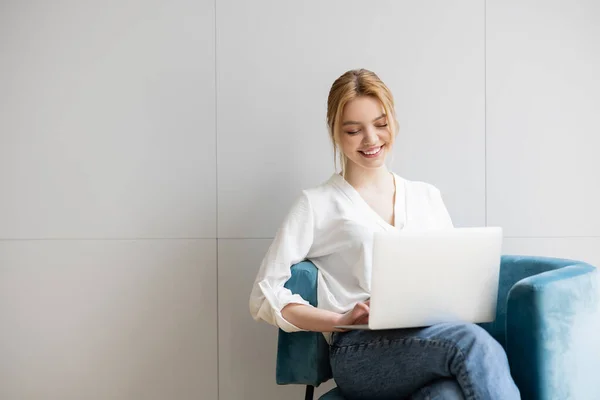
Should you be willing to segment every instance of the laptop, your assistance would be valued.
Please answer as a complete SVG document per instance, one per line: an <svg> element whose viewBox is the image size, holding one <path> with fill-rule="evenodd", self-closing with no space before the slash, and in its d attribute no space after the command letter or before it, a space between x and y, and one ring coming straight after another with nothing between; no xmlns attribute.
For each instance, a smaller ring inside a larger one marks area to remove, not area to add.
<svg viewBox="0 0 600 400"><path fill-rule="evenodd" d="M479 228L456 228L426 231L400 231L392 233L376 233L374 237L369 321L367 325L347 325L336 327L349 330L366 329L370 330L421 327L447 322L463 322L478 323L495 321L503 233L500 227L483 227Z"/></svg>

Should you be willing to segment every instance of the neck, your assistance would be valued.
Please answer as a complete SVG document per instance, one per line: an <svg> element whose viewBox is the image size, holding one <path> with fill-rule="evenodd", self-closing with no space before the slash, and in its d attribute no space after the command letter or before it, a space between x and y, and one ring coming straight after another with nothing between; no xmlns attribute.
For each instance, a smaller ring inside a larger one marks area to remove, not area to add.
<svg viewBox="0 0 600 400"><path fill-rule="evenodd" d="M356 189L372 187L382 187L389 181L390 173L385 164L378 168L372 169L366 169L358 166L352 163L348 163L346 167L345 180Z"/></svg>

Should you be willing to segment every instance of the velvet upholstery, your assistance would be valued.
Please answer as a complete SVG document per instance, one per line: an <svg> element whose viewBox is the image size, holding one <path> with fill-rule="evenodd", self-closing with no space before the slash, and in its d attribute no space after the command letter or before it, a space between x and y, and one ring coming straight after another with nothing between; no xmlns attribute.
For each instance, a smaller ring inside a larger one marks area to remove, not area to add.
<svg viewBox="0 0 600 400"><path fill-rule="evenodd" d="M595 383L594 376L600 369L600 342L597 338L600 334L599 287L596 269L591 265L571 260L525 256L503 256L501 262L496 321L480 325L498 340L507 351L513 377L522 394L522 399L600 399L600 383ZM276 378L278 384L303 384L317 386L331 378L328 348L322 334L310 332L286 333L279 330ZM307 260L292 267L292 275L285 286L299 295L317 307L317 271L315 266ZM320 398L323 400L344 400L335 388Z"/></svg>
<svg viewBox="0 0 600 400"><path fill-rule="evenodd" d="M328 345L322 334L311 332L302 332L286 333L280 329L279 332L276 371L276 384L302 384L316 386L332 377L328 354ZM311 262L305 261L291 267L292 276L286 283L285 287L291 290L294 294L298 294L312 305L317 307L317 269Z"/></svg>
<svg viewBox="0 0 600 400"><path fill-rule="evenodd" d="M600 384L596 381L600 365L599 339L600 323L598 316L599 304L599 288L597 274L593 267L565 260L551 260L545 259L529 265L525 260L516 260L512 269L531 268L534 274L517 282L509 291L506 303L506 347L513 377L521 391L523 399L600 399Z"/></svg>

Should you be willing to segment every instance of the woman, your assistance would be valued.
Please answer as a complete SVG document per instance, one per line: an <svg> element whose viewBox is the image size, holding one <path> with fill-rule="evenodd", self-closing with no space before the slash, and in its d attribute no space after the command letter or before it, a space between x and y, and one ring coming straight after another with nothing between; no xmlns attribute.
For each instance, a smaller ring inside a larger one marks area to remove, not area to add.
<svg viewBox="0 0 600 400"><path fill-rule="evenodd" d="M341 331L334 326L367 323L369 314L371 250L374 232L401 229L436 229L453 226L438 189L430 184L404 179L388 170L384 161L392 149L398 130L392 94L382 81L372 72L362 69L346 72L333 83L328 99L327 121L334 148L334 160L339 155L341 174L334 173L329 180L314 188L302 191L277 233L263 261L251 294L250 309L254 318L264 320L288 332L303 330L322 332L330 345L330 359L334 379L344 396L349 399L492 399L512 400L520 398L519 392L511 378L506 355L501 347L486 331L473 324L439 324L432 327L378 331ZM309 258L318 268L318 308L310 306L308 302L283 287L291 275L290 266ZM404 304L397 306L410 307L415 305Z"/></svg>

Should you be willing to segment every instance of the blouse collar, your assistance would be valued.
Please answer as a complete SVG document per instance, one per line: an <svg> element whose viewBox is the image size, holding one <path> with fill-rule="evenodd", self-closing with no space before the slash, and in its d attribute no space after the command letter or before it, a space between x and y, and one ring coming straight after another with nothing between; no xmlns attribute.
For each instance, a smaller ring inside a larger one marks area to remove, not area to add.
<svg viewBox="0 0 600 400"><path fill-rule="evenodd" d="M349 183L338 173L333 174L330 180L352 203L367 215L374 219L380 226L387 230L392 230L401 229L405 226L406 216L405 181L395 173L391 172L394 180L395 188L394 217L394 225L391 225L386 221L374 210L369 205L355 188Z"/></svg>

